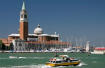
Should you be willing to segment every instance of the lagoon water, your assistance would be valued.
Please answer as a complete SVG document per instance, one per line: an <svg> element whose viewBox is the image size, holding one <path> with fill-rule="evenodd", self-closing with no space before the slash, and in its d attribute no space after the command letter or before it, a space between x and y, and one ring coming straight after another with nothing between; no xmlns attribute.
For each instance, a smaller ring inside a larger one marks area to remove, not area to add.
<svg viewBox="0 0 105 68"><path fill-rule="evenodd" d="M45 64L50 58L54 56L55 53L0 53L0 68L52 68L52 67L47 66ZM57 67L53 67L54 68L105 68L105 55L91 55L93 54L89 55L85 53L58 53L59 55L66 54L64 55L69 55L70 57L74 57L80 59L81 61L81 63L77 66L69 66L65 67L63 66Z"/></svg>

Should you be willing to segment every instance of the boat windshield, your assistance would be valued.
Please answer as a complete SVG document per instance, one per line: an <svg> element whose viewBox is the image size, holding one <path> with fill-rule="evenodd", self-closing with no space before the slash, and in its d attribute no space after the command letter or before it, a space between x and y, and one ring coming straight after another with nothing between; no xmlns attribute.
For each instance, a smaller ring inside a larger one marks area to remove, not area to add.
<svg viewBox="0 0 105 68"><path fill-rule="evenodd" d="M56 61L56 63L61 63L63 61Z"/></svg>
<svg viewBox="0 0 105 68"><path fill-rule="evenodd" d="M63 61L50 61L48 62L55 63L61 63Z"/></svg>

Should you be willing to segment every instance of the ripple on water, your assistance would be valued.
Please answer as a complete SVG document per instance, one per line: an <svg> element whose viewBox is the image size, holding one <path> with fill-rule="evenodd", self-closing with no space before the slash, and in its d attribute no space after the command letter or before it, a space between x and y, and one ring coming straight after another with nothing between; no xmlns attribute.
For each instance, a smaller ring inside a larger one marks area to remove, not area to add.
<svg viewBox="0 0 105 68"><path fill-rule="evenodd" d="M92 61L92 63L97 63L97 61Z"/></svg>

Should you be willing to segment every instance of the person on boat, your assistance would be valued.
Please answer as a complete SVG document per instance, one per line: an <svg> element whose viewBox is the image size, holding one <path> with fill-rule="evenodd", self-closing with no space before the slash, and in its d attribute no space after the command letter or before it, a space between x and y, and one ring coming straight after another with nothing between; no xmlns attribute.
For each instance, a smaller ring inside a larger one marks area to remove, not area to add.
<svg viewBox="0 0 105 68"><path fill-rule="evenodd" d="M66 62L69 62L70 60L70 59L66 57Z"/></svg>

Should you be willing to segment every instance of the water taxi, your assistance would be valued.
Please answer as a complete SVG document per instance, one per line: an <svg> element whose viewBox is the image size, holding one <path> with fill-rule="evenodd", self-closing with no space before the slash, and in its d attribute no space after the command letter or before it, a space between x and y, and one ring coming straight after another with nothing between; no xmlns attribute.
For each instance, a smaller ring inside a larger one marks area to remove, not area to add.
<svg viewBox="0 0 105 68"><path fill-rule="evenodd" d="M68 66L72 65L75 66L79 64L80 62L80 60L73 58L68 57L68 55L60 55L57 57L52 58L49 60L50 61L46 63L46 65L54 67L59 66Z"/></svg>

